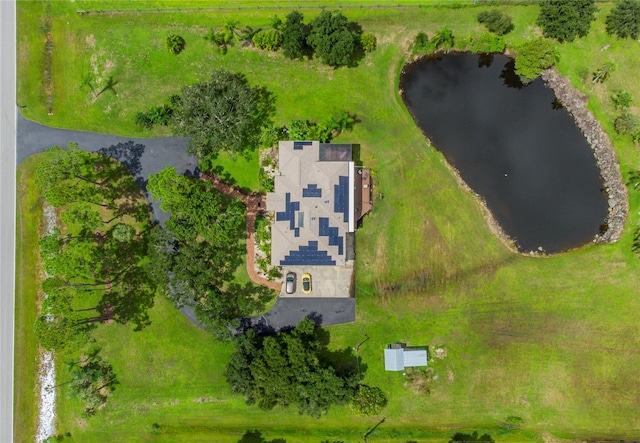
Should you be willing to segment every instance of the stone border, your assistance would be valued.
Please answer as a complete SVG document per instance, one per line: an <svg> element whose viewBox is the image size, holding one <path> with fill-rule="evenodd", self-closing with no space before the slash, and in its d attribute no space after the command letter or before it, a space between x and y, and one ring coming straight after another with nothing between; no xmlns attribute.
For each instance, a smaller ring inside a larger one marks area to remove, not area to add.
<svg viewBox="0 0 640 443"><path fill-rule="evenodd" d="M542 72L541 76L546 86L552 89L556 97L564 106L573 118L577 126L584 135L592 150L608 195L608 202L607 229L604 233L596 235L592 242L602 244L617 242L621 236L629 210L627 189L622 177L616 153L607 135L599 123L586 106L588 97L572 87L569 80L561 75L554 67Z"/></svg>

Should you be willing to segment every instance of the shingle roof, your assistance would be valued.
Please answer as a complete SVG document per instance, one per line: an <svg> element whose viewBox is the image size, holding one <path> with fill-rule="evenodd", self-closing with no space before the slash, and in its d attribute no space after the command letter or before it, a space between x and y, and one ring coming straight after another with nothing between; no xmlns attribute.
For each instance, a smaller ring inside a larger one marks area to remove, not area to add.
<svg viewBox="0 0 640 443"><path fill-rule="evenodd" d="M351 160L351 145L341 145L321 144L317 142L284 141L279 143L279 175L275 177L275 192L267 194L267 209L276 213L275 220L272 226L272 265L344 265L346 261L345 233L353 231L353 196L354 164ZM323 153L325 159L321 159L321 149Z"/></svg>

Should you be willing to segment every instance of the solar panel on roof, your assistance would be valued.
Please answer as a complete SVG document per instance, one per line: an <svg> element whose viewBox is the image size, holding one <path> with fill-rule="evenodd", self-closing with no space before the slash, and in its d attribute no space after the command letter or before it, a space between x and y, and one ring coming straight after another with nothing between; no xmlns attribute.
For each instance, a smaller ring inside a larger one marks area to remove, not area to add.
<svg viewBox="0 0 640 443"><path fill-rule="evenodd" d="M308 246L300 246L299 250L293 250L282 260L280 260L280 265L286 266L287 265L324 265L331 266L337 264L328 253L327 251L317 251L318 241L309 241Z"/></svg>
<svg viewBox="0 0 640 443"><path fill-rule="evenodd" d="M317 187L317 184L309 184L307 188L303 188L303 197L322 197L322 189Z"/></svg>
<svg viewBox="0 0 640 443"><path fill-rule="evenodd" d="M291 193L285 193L285 211L281 212L276 212L276 221L289 221L291 230L295 229L295 214L300 208L300 202L291 202Z"/></svg>
<svg viewBox="0 0 640 443"><path fill-rule="evenodd" d="M313 142L309 141L296 141L295 140L293 149L296 150L301 150L305 147L303 146L309 146L313 144Z"/></svg>
<svg viewBox="0 0 640 443"><path fill-rule="evenodd" d="M329 222L329 218L325 217L320 217L319 222L319 236L327 236L329 239L329 246L338 246L338 255L342 256L344 251L344 238L338 235L339 231L338 227L330 227Z"/></svg>
<svg viewBox="0 0 640 443"><path fill-rule="evenodd" d="M349 180L348 176L339 176L339 184L334 185L334 212L343 214L343 221L348 222L349 220Z"/></svg>

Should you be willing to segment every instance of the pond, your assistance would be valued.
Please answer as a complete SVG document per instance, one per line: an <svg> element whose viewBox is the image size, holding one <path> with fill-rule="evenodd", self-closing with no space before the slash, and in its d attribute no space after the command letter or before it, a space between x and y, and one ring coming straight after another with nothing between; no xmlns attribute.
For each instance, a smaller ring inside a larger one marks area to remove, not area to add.
<svg viewBox="0 0 640 443"><path fill-rule="evenodd" d="M513 60L500 54L486 55L464 53L446 55L433 59L424 58L404 68L400 83L406 105L419 126L434 145L459 172L462 179L482 198L500 226L522 252L539 251L554 253L585 245L604 229L608 208L607 197L596 161L589 145L569 114L556 99L554 94L540 78L524 86L515 74Z"/></svg>

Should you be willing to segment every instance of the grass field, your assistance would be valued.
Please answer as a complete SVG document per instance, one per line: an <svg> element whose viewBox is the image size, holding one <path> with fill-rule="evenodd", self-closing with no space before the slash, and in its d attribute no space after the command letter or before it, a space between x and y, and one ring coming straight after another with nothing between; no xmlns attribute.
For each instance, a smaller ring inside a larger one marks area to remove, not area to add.
<svg viewBox="0 0 640 443"><path fill-rule="evenodd" d="M15 340L15 361L14 366L15 378L14 411L16 411L14 426L16 436L34 436L36 431L38 399L36 387L38 360L38 345L33 329L37 313L37 299L40 279L38 241L42 217L42 199L35 185L33 171L38 157L31 157L22 164L18 171L16 209L17 213L16 264L16 297L15 302L16 310L15 321L16 325Z"/></svg>
<svg viewBox="0 0 640 443"><path fill-rule="evenodd" d="M105 409L87 422L78 418L79 406L60 395L57 428L79 442L198 441L237 442L246 430L258 428L266 439L283 438L292 443L336 439L354 443L384 416L386 420L368 437L370 442L445 441L457 430L488 432L498 441L541 441L544 436L587 439L630 439L640 434L640 367L639 284L640 260L631 253L632 231L639 223L640 193L630 194L630 219L618 244L588 247L547 258L530 258L511 253L493 236L474 197L460 188L438 152L426 143L397 94L397 79L411 39L421 29L431 34L446 23L460 40L483 29L474 21L479 8L348 8L344 13L378 37L378 49L354 69L330 69L315 62L293 62L275 54L234 47L223 57L200 37L210 28L235 18L243 25L264 26L276 11L282 18L289 10L254 9L256 2L235 2L244 9L178 12L172 2L138 2L139 7L158 8L157 12L124 12L78 15L73 10L96 6L96 2L52 3L53 65L53 115L48 115L42 83L43 37L38 27L46 13L46 3L27 2L19 4L19 101L26 116L48 125L140 136L162 135L164 130L141 132L131 123L135 112L161 103L187 83L205 79L214 67L243 72L252 83L264 85L277 95L277 124L296 118L325 119L340 111L354 112L361 121L335 141L360 143L360 159L375 170L377 204L357 235L357 323L329 328L332 349L352 347L367 335L371 338L360 348L366 383L384 388L390 402L381 417L355 418L348 408L335 408L319 420L299 416L293 411L263 412L245 405L239 397L230 395L222 374L231 349L191 326L167 301L158 300L152 312L153 325L138 334L121 325L102 326L96 334L121 381ZM623 171L640 168L640 153L627 138L616 136L611 129L615 115L608 98L614 88L625 88L640 103L638 42L613 40L603 33L603 22L610 5L599 4L598 20L587 38L559 46L561 58L557 68L589 97L589 106L612 137ZM414 392L402 375L383 371L382 347L393 340L415 345L446 346L447 356L430 363L437 378L429 383L430 395ZM512 46L536 34L537 6L504 6L517 25L506 41ZM242 187L255 187L257 163L220 159ZM80 79L87 72L95 73L97 83L113 75L117 96L108 91L92 102L90 92L79 88ZM604 85L592 85L588 73L610 59L618 68ZM177 32L187 40L186 52L175 57L163 49L166 33ZM512 415L524 419L520 430L508 430L503 423ZM318 13L310 2L300 1L307 19ZM25 227L37 223L29 211L20 219ZM99 3L106 9L124 8L126 3ZM21 428L27 434L34 426L27 415ZM31 388L21 381L23 399ZM19 270L32 264L27 257ZM31 368L23 367L23 381ZM184 8L203 4L186 2ZM22 164L20 174L31 167Z"/></svg>

